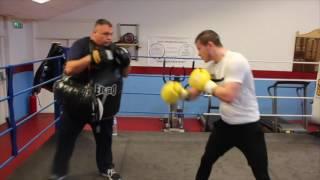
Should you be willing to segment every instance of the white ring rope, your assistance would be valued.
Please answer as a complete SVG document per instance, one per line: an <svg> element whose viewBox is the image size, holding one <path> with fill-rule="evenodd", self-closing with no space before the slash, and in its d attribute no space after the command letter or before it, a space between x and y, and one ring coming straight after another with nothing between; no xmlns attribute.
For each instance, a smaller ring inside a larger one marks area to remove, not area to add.
<svg viewBox="0 0 320 180"><path fill-rule="evenodd" d="M270 78L254 78L254 80L265 81L291 81L306 82L315 82L318 80L313 79L315 80L311 79L284 79Z"/></svg>
<svg viewBox="0 0 320 180"><path fill-rule="evenodd" d="M283 96L256 96L257 98L266 99L307 99L312 100L315 98L311 97L297 97Z"/></svg>
<svg viewBox="0 0 320 180"><path fill-rule="evenodd" d="M168 56L156 57L147 55L147 56L140 55L138 56L132 56L132 57L144 59L152 58L156 59L165 60L171 59L175 60L202 60L201 58L197 57L172 57ZM308 62L303 60L305 59L295 59L298 60L302 60L300 61L278 61L260 60L248 60L248 62L252 62L269 63L273 63L271 64L278 63L297 64L309 64L320 65L320 62Z"/></svg>
<svg viewBox="0 0 320 180"><path fill-rule="evenodd" d="M275 117L298 117L296 116L301 117L312 117L312 115L292 114L260 114L260 116ZM205 115L219 115L219 116L222 114L218 113L202 113Z"/></svg>
<svg viewBox="0 0 320 180"><path fill-rule="evenodd" d="M257 98L266 99L270 98L271 99L307 99L312 100L315 98L313 97L301 97L283 96L256 96ZM312 115L293 114L260 114L260 116L275 117L312 117ZM270 80L285 81L292 81L309 82L316 82L316 80L298 79L278 79L260 78L255 78L255 80L270 81ZM205 115L220 115L220 113L202 113ZM206 94L205 97L212 97L212 95Z"/></svg>
<svg viewBox="0 0 320 180"><path fill-rule="evenodd" d="M320 63L320 62L308 62L302 61L304 62L298 61L291 61L293 62L285 61L274 61L258 60L248 60L248 62L253 62L268 63L281 63L296 64L308 64L319 65Z"/></svg>
<svg viewBox="0 0 320 180"><path fill-rule="evenodd" d="M303 97L287 96L256 96L257 98L264 99L307 99L312 100L315 98L313 97ZM206 97L214 97L214 96L207 94L203 95Z"/></svg>

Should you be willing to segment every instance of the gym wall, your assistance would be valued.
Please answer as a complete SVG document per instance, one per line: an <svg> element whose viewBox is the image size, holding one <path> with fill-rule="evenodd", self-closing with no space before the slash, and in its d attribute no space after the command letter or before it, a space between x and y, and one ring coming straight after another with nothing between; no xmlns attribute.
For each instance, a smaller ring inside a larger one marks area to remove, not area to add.
<svg viewBox="0 0 320 180"><path fill-rule="evenodd" d="M1 65L13 64L17 64L26 62L30 61L34 58L33 53L33 24L31 21L21 20L23 23L23 29L14 29L12 23L13 18L8 17L4 18L2 16L0 23L1 42L1 61ZM32 66L21 66L14 69L13 82L13 89L15 93L24 89L32 87L33 74L33 70ZM29 100L30 92L28 92L15 97L14 101L15 113L15 119L18 120L27 115L29 111ZM0 124L5 123L5 119L8 115L7 101L3 101L5 102L1 102L0 109ZM0 87L1 88L0 92L1 96L6 96L6 81L2 81Z"/></svg>
<svg viewBox="0 0 320 180"><path fill-rule="evenodd" d="M5 53L4 46L4 35L5 37L4 28L4 18L0 16L0 66L6 65L5 64L5 60L4 51ZM5 122L5 118L7 115L7 104L4 102L0 102L0 124L4 123ZM2 97L6 96L6 86L5 81L0 79L0 97ZM0 68L0 73L3 77L4 73L4 70L1 70Z"/></svg>
<svg viewBox="0 0 320 180"><path fill-rule="evenodd" d="M99 18L108 18L115 26L114 42L118 40L116 26L117 23L135 23L140 24L140 39L141 48L138 55L148 55L147 50L148 38L156 36L187 37L193 38L201 31L205 29L214 29L221 35L224 45L231 49L242 53L250 60L279 61L292 61L295 36L296 31L308 32L320 26L320 2L317 0L308 0L304 1L294 0L284 0L280 1L272 0L237 0L217 1L202 0L196 1L188 0L158 1L136 0L124 0L120 1L102 1L68 13L62 14L50 20L35 23L36 48L34 53L38 55L37 51L47 52L48 48L42 44L46 41L61 39L71 45L74 40L83 36L88 36L91 32L94 21ZM124 92L135 92L158 93L162 83L161 78L130 78L126 80ZM135 101L136 104L127 104L133 101L142 97L124 95L122 107L122 111L153 111L155 110L165 112L167 107L163 104L159 97L146 97L151 104L148 105L149 109L143 109L144 106ZM268 70L291 71L292 64L280 63L276 65L269 63L250 63L253 69L262 70ZM202 99L189 105L187 104L186 111L191 113L205 111L206 107L206 99ZM299 102L292 100L281 101L281 103L293 105L279 111L282 112L299 112ZM270 113L271 100L260 100L261 104L261 110L265 113ZM258 82L257 91L262 93L257 95L266 95L266 87L272 83ZM145 59L139 59L139 61L131 63L134 66L150 66ZM149 87L143 87L140 92L138 84L142 82L145 84L153 84ZM289 94L295 96L294 92L285 91L284 94ZM200 60L197 65L198 67L203 65ZM312 87L308 92L313 93Z"/></svg>
<svg viewBox="0 0 320 180"><path fill-rule="evenodd" d="M5 34L4 27L4 17L2 16L0 16L0 35L2 38Z"/></svg>
<svg viewBox="0 0 320 180"><path fill-rule="evenodd" d="M231 49L242 53L250 60L281 61L292 61L295 36L296 31L307 32L319 27L320 23L320 2L317 0L283 0L279 1L275 0L229 0L225 1L211 0L188 0L158 1L136 0L132 1L128 0L120 1L103 1L85 7L56 17L51 20L37 23L37 37L69 38L72 39L87 35L91 32L93 23L96 19L101 17L109 19L115 25L118 23L135 23L140 24L140 36L141 48L139 52L140 55L147 55L147 42L150 37L159 36L188 37L193 38L201 31L205 29L214 29L221 35L224 45ZM290 71L292 69L292 65L284 63L277 64L276 66L270 63L251 63L254 69ZM145 60L140 60L136 65L146 66Z"/></svg>
<svg viewBox="0 0 320 180"><path fill-rule="evenodd" d="M49 20L33 22L26 21L22 30L13 29L8 19L4 22L0 20L0 34L7 32L9 37L8 48L8 63L14 64L33 59L44 58L47 54L51 42L60 41L63 45L70 46L76 39L90 34L94 21L99 18L108 18L116 27L116 23L135 23L140 24L140 43L142 47L139 51L139 55L147 55L147 45L149 37L161 36L184 37L194 38L199 32L205 29L214 29L221 35L223 43L226 47L244 54L249 60L280 61L292 61L294 42L296 31L308 32L320 26L320 2L316 0L284 0L280 1L274 0L229 0L225 1L211 0L167 0L163 1L147 0L123 0L121 1L102 1L58 16ZM154 87L144 88L147 92L158 93L162 83L161 78L156 79L142 78L144 79L130 78L126 80L125 91L130 92L136 92L138 83L142 81L146 84L155 84ZM275 65L271 63L250 63L255 70L268 70L291 71L292 66L285 63L279 63ZM147 110L154 111L167 111L166 107L158 97L150 97L148 102L152 102ZM205 99L186 106L188 112L196 112L205 111ZM41 104L45 105L52 101L52 94L43 90L40 96ZM257 89L258 95L265 95L267 85L273 82L264 83L258 82ZM299 112L299 103L284 102L294 107L287 107L282 111ZM141 59L131 64L135 66L150 66L145 60ZM271 102L263 100L261 106L262 110L269 111ZM138 109L131 109L137 106L124 103L123 110L133 111ZM287 95L296 95L292 92L283 92ZM128 101L129 97L125 95L122 101ZM308 91L313 95L313 88ZM5 24L9 30L3 29ZM52 108L45 112L53 112ZM115 42L117 36L115 27ZM197 66L202 66L202 63L197 63Z"/></svg>

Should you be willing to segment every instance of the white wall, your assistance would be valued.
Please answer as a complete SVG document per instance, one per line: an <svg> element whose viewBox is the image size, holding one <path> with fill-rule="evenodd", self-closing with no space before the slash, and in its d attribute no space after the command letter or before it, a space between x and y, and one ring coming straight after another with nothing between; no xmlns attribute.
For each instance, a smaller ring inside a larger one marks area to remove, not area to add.
<svg viewBox="0 0 320 180"><path fill-rule="evenodd" d="M186 37L194 39L197 34L205 29L212 29L216 31L221 35L223 43L226 47L242 53L250 60L281 61L292 61L295 36L296 31L307 32L320 27L320 1L318 0L244 0L228 0L224 1L214 0L167 0L163 1L149 0L110 0L96 3L56 17L47 21L36 22L34 26L34 34L35 38L34 45L34 58L42 58L46 56L49 46L52 41L59 41L68 45L76 39L90 34L94 21L99 18L107 18L115 25L118 23L135 23L140 24L140 38L141 48L138 55L147 55L147 42L150 37L159 36ZM274 70L280 70L291 71L293 64L280 63L275 65L274 63L255 63L251 62L253 69ZM41 102L44 106L52 100L52 94L44 91L40 95ZM140 59L137 63L133 61L133 65L147 65L146 61ZM114 34L114 40L116 41L117 34ZM115 27L114 32L118 32ZM53 111L50 108L48 112Z"/></svg>
<svg viewBox="0 0 320 180"><path fill-rule="evenodd" d="M33 27L32 22L28 21L22 21L23 23L23 28L21 29L14 29L12 25L12 19L9 18L6 22L7 24L8 29L9 51L9 63L12 64L22 63L33 59Z"/></svg>
<svg viewBox="0 0 320 180"><path fill-rule="evenodd" d="M3 65L7 64L7 58L6 58L8 54L7 51L7 29L5 17L1 16L0 17L0 38L1 42L0 42L2 46L1 45L0 54L1 52L0 57L0 66Z"/></svg>
<svg viewBox="0 0 320 180"><path fill-rule="evenodd" d="M1 61L3 65L4 64L14 64L21 63L32 60L33 58L33 25L32 21L22 20L18 20L23 23L23 28L21 29L14 29L12 25L12 21L13 19L9 17L1 17L0 15L0 38L1 36L4 42L4 55L5 59Z"/></svg>
<svg viewBox="0 0 320 180"><path fill-rule="evenodd" d="M4 27L4 17L0 16L0 36L4 36L5 32Z"/></svg>
<svg viewBox="0 0 320 180"><path fill-rule="evenodd" d="M12 18L8 17L0 17L0 66L11 64L17 64L29 61L33 59L33 38L34 40L33 33L33 25L31 21L24 20L20 20L23 24L23 29L14 29L12 25ZM0 125L4 122L6 116L8 116L7 104L6 100L0 104ZM2 81L0 84L0 96L6 96L6 82Z"/></svg>
<svg viewBox="0 0 320 180"><path fill-rule="evenodd" d="M6 118L8 114L8 110L7 101L4 101L0 102L0 125L4 123ZM4 66L6 64L2 63L4 62L4 41L2 36L0 36L0 66ZM6 92L6 81L0 78L0 99L5 97L7 93ZM5 75L5 71L4 69L0 69L1 76L3 76Z"/></svg>
<svg viewBox="0 0 320 180"><path fill-rule="evenodd" d="M5 30L5 21L4 17L0 16L0 66L4 66L6 64L5 61L5 35L6 37ZM8 115L8 107L6 101L2 101L4 102L0 102L0 125L4 123L5 121L5 119ZM4 79L3 82L0 78L0 97L2 98L6 96L6 82ZM5 74L5 70L4 69L0 69L0 73Z"/></svg>
<svg viewBox="0 0 320 180"><path fill-rule="evenodd" d="M0 19L0 66L4 66L5 65L4 60L5 62L4 49L5 49L4 46L4 20L1 16ZM7 108L8 110L8 107L6 101L2 101L4 102L0 102L0 124L3 124L8 113ZM0 79L0 98L2 98L6 96L6 81ZM5 71L4 69L0 69L0 72L3 77L5 73Z"/></svg>
<svg viewBox="0 0 320 180"><path fill-rule="evenodd" d="M93 4L88 6L59 16L49 21L39 22L36 26L37 32L36 37L66 38L75 39L89 34L94 21L98 18L102 17L111 20L113 24L122 23L136 23L140 24L140 40L141 44L140 55L147 55L147 41L149 37L156 36L165 36L188 37L193 38L201 31L205 29L212 29L216 31L221 35L223 43L226 47L242 53L250 60L281 61L292 61L295 35L296 31L307 32L319 27L320 23L320 0L283 0L279 1L275 0L228 0L224 1L212 0L189 0L185 1L181 0L164 1L132 0L122 0L120 1L105 1ZM277 70L292 70L292 64L255 63L251 63L254 69ZM145 65L144 61L139 61L139 63L133 65Z"/></svg>
<svg viewBox="0 0 320 180"><path fill-rule="evenodd" d="M4 55L4 45L5 29L5 24L4 17L0 16L0 66L2 66L6 63L3 62L5 61L4 58L5 60Z"/></svg>

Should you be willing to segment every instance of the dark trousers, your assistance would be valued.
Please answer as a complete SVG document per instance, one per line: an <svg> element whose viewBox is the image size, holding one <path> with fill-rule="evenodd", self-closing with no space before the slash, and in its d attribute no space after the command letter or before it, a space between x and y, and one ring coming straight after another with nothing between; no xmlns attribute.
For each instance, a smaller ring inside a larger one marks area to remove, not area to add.
<svg viewBox="0 0 320 180"><path fill-rule="evenodd" d="M109 168L113 167L112 150L112 135L113 117L103 119L99 124L95 123L89 123L89 118L90 117L82 117L78 114L82 113L68 113L68 110L64 110L61 121L61 125L58 131L57 136L57 141L56 152L54 158L52 169L52 174L63 175L67 174L69 162L73 152L76 140L86 123L87 124L88 122L92 128L96 144L96 160L97 166L100 172L104 171ZM97 126L100 132L96 132Z"/></svg>
<svg viewBox="0 0 320 180"><path fill-rule="evenodd" d="M252 170L254 175L257 180L269 180L270 178L268 172L268 161L267 152L264 134L258 122L245 124L241 125L230 125L220 120L215 123L215 128L211 134L208 140L205 150L203 157L202 155L201 163L196 176L196 180L208 180L210 175L213 164L217 161L219 157L232 148L237 147L245 156Z"/></svg>

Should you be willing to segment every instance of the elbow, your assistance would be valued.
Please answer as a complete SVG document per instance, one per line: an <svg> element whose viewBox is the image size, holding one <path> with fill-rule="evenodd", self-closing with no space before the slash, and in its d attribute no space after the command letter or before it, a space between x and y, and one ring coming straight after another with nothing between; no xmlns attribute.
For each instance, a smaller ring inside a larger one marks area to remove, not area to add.
<svg viewBox="0 0 320 180"><path fill-rule="evenodd" d="M240 87L239 89L240 85L238 88L238 84L237 86L230 84L232 85L228 85L227 87L223 87L216 90L214 94L217 96L223 101L230 104L237 100L238 97L240 92Z"/></svg>
<svg viewBox="0 0 320 180"><path fill-rule="evenodd" d="M226 98L225 97L224 102L225 102L229 104L230 104L234 101L232 99Z"/></svg>
<svg viewBox="0 0 320 180"><path fill-rule="evenodd" d="M225 102L230 104L234 102L236 98L236 96L232 95L228 95L224 97L224 100Z"/></svg>

